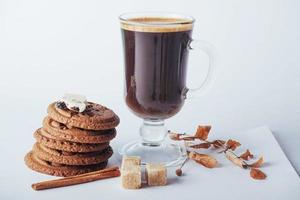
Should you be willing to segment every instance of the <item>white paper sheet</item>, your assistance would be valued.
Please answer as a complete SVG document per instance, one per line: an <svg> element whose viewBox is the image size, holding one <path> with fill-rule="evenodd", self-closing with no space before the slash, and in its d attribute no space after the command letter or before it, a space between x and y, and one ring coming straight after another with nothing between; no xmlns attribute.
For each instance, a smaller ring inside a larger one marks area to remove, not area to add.
<svg viewBox="0 0 300 200"><path fill-rule="evenodd" d="M266 126L248 131L239 133L230 138L239 140L242 144L239 151L242 151L248 148L255 154L262 154L266 162L262 170L268 175L267 179L262 181L254 180L249 176L249 170L244 170L237 167L224 158L224 155L214 153L219 162L219 167L212 169L207 169L191 161L183 168L184 174L182 177L176 177L173 170L169 170L169 185L161 187L146 187L139 190L126 190L121 187L120 178L116 178L89 183L80 185L41 191L38 192L31 189L30 185L35 182L52 179L53 177L37 173L30 170L24 165L18 167L20 171L14 172L15 167L10 168L13 171L2 172L0 189L0 193L1 199L52 199L78 199L82 200L95 199L164 199L229 199L231 200L236 199L251 200L262 199L275 200L279 199L300 200L300 179L293 168L270 131ZM116 152L114 156L111 160L110 165L119 164L119 158ZM222 139L215 135L211 135L210 139ZM16 177L11 175L15 173Z"/></svg>

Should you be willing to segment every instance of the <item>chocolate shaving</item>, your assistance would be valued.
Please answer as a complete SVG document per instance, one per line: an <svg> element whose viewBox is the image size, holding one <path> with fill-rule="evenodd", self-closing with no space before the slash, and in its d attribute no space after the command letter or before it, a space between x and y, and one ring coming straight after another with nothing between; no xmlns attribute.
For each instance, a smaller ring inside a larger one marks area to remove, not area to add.
<svg viewBox="0 0 300 200"><path fill-rule="evenodd" d="M95 115L92 110L89 110L87 109L81 113L84 115L89 115L87 116L91 117Z"/></svg>
<svg viewBox="0 0 300 200"><path fill-rule="evenodd" d="M77 112L79 112L79 108L77 107L71 107L70 110Z"/></svg>
<svg viewBox="0 0 300 200"><path fill-rule="evenodd" d="M61 101L57 101L59 102L56 102L56 107L63 110L68 110L68 109L65 103Z"/></svg>

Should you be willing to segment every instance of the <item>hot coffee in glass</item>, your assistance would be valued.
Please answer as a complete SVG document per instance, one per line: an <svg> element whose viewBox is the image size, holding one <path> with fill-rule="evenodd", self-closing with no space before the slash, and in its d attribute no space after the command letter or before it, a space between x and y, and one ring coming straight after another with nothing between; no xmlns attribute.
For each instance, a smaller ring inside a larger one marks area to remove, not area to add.
<svg viewBox="0 0 300 200"><path fill-rule="evenodd" d="M140 156L144 163L151 162L160 162L169 165L176 165L184 156L181 148L176 145L170 145L163 143L167 130L164 125L164 120L173 116L180 111L184 103L188 89L186 86L187 62L189 51L191 50L192 34L194 19L191 17L173 14L143 13L131 13L120 16L125 62L125 100L127 105L135 115L145 120L140 129L140 133L143 141L126 145L122 148L120 153L128 155ZM209 80L210 72L206 80Z"/></svg>
<svg viewBox="0 0 300 200"><path fill-rule="evenodd" d="M161 29L160 32L154 32L156 27L147 29L142 31L135 31L136 27L131 30L122 29L124 48L126 53L125 58L125 77L126 81L125 90L125 95L126 103L133 112L140 117L146 119L165 119L173 116L180 110L184 102L182 94L186 85L186 71L188 52L187 46L192 34L192 26L188 26L184 29L179 27L175 33L174 29ZM146 19L139 19L139 22L148 23L153 23L165 20L177 22L183 19L144 18Z"/></svg>

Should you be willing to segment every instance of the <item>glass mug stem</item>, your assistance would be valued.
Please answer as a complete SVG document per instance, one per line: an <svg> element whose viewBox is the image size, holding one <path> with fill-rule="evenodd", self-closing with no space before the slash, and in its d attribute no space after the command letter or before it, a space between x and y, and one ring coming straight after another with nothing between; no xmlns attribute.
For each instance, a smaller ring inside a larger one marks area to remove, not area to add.
<svg viewBox="0 0 300 200"><path fill-rule="evenodd" d="M156 120L144 119L143 123L140 128L140 135L142 139L142 144L146 146L159 146L164 140L166 136L167 132L167 130L164 124L164 120L160 120L158 119Z"/></svg>

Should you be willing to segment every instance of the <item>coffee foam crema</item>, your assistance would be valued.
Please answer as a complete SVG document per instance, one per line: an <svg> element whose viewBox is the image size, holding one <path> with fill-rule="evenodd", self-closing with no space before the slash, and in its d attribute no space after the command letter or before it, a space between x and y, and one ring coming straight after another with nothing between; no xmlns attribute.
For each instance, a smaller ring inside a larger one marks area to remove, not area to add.
<svg viewBox="0 0 300 200"><path fill-rule="evenodd" d="M125 20L121 20L121 28L126 30L140 32L176 32L192 30L193 26L193 20L189 19L181 18L171 18L151 17L139 17L137 18L132 18Z"/></svg>

